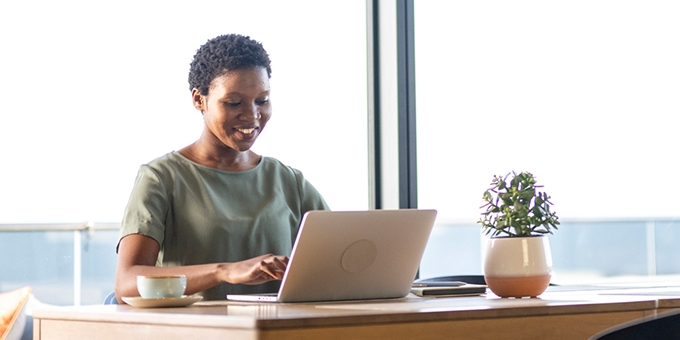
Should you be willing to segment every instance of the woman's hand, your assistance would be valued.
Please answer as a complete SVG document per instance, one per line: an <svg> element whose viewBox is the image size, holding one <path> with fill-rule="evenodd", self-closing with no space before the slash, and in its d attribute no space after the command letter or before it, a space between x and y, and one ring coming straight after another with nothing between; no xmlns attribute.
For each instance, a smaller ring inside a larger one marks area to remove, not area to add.
<svg viewBox="0 0 680 340"><path fill-rule="evenodd" d="M220 267L220 276L223 281L235 284L248 284L253 285L262 283L273 280L281 280L287 267L289 258L285 256L277 256L270 254L260 256L239 262L225 264Z"/></svg>
<svg viewBox="0 0 680 340"><path fill-rule="evenodd" d="M269 281L282 279L288 263L288 256L277 256L269 254L234 263L213 263L197 265L170 267L155 267L156 262L160 249L160 245L150 237L138 234L133 234L125 237L120 241L118 251L118 259L116 271L115 290L119 303L122 303L121 296L138 296L136 281L138 275L152 276L175 275L187 275L186 295L190 295L213 287L223 282L254 285Z"/></svg>

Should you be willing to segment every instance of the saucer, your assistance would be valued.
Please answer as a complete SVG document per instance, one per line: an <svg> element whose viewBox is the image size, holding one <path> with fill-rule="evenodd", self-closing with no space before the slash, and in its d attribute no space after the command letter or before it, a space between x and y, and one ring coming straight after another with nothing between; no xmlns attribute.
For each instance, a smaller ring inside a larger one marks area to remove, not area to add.
<svg viewBox="0 0 680 340"><path fill-rule="evenodd" d="M199 301L204 297L201 296L184 296L177 298L150 298L146 299L141 297L122 297L122 300L126 303L134 307L143 308L171 307L182 307L187 306Z"/></svg>

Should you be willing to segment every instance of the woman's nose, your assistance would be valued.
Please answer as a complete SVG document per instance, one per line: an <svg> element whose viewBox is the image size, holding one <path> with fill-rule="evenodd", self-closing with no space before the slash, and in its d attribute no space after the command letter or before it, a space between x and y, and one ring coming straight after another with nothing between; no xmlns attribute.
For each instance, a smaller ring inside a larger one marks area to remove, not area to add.
<svg viewBox="0 0 680 340"><path fill-rule="evenodd" d="M244 107L244 111L240 115L243 119L254 120L261 118L261 113L259 109L256 105L251 105Z"/></svg>

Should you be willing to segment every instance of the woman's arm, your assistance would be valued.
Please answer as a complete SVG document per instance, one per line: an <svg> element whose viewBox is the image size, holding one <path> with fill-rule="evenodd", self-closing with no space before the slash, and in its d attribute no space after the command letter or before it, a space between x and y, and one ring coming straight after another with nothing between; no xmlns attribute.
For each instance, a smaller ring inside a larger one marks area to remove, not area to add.
<svg viewBox="0 0 680 340"><path fill-rule="evenodd" d="M185 294L189 295L200 292L224 282L235 284L258 284L273 280L281 280L289 259L285 256L276 256L268 254L243 261L231 263L219 263L172 267L155 267L156 261L161 247L153 238L139 234L132 234L122 238L119 243L115 282L115 293L119 303L123 303L121 297L138 296L136 281L138 275L152 276L187 275L187 286Z"/></svg>

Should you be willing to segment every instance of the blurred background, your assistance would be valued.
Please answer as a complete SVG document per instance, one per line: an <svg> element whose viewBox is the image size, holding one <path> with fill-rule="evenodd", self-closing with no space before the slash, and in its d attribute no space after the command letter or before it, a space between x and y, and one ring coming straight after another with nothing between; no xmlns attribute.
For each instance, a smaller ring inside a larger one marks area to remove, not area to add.
<svg viewBox="0 0 680 340"><path fill-rule="evenodd" d="M29 285L40 302L62 305L98 304L113 290L118 226L139 165L196 141L202 129L201 115L191 105L187 80L189 64L196 49L211 37L227 33L242 33L262 42L272 58L272 101L275 113L253 150L301 170L335 210L361 210L369 207L366 1L142 1L91 2L71 0L0 2L0 265L0 293ZM553 201L563 224L551 239L556 283L586 283L678 276L680 212L673 184L680 167L674 156L677 148L674 119L680 111L680 44L680 4L670 1L574 1L559 3L539 1L457 1L415 0L416 84L419 207L438 209L437 223L421 265L420 277L481 273L483 237L477 224L483 193L494 176L514 171L532 171Z"/></svg>

